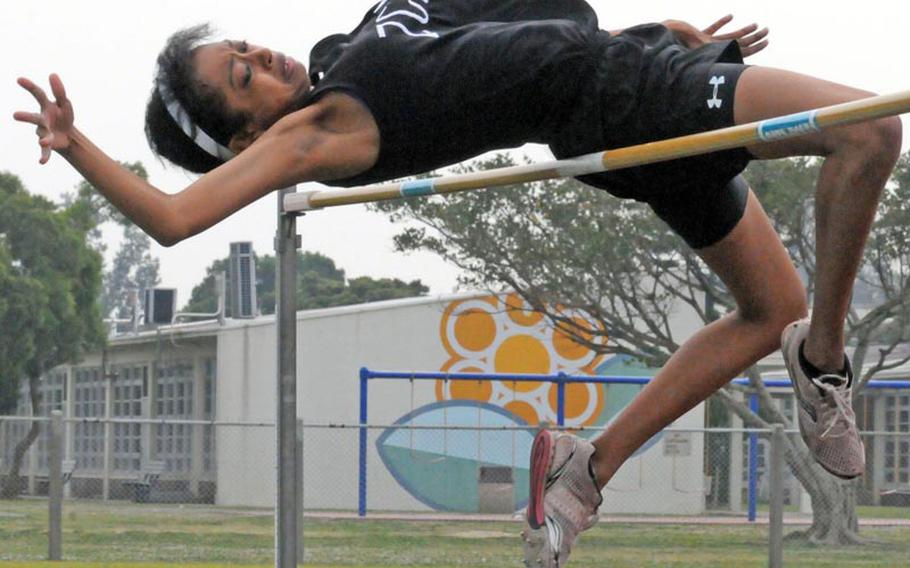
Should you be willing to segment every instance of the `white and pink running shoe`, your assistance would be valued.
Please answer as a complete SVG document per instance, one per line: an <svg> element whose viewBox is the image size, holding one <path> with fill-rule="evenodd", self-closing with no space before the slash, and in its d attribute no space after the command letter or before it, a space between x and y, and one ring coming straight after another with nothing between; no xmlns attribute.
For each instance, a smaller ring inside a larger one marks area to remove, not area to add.
<svg viewBox="0 0 910 568"><path fill-rule="evenodd" d="M546 430L540 430L535 437L531 451L530 474L530 493L527 511L527 527L522 534L524 542L524 565L530 568L560 568L566 566L571 549L579 533L592 527L598 520L597 510L602 502L602 497L595 483L589 463L595 447L587 440L565 433L553 434Z"/></svg>
<svg viewBox="0 0 910 568"><path fill-rule="evenodd" d="M804 369L802 348L809 331L809 320L805 319L789 324L782 334L782 351L796 397L799 428L804 440L815 459L825 470L843 479L851 479L863 474L865 467L865 448L857 429L852 403L853 372L846 360L844 373L825 373L811 378Z"/></svg>

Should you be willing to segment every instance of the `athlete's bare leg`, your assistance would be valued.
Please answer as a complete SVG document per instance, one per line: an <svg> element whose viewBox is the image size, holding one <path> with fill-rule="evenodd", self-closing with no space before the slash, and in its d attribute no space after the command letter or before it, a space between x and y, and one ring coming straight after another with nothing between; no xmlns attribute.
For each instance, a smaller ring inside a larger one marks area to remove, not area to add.
<svg viewBox="0 0 910 568"><path fill-rule="evenodd" d="M592 460L598 482L604 486L624 461L652 436L720 388L745 369L778 348L781 330L790 322L806 315L806 293L788 255L756 197L750 192L744 216L729 235L717 243L697 252L724 282L739 306L736 310L700 330L678 350L652 380L594 443L596 450Z"/></svg>
<svg viewBox="0 0 910 568"><path fill-rule="evenodd" d="M760 159L802 155L824 156L825 160L817 183L816 196L816 277L810 333L805 346L806 358L819 368L828 371L839 371L843 368L844 324L855 279L869 231L874 219L880 194L899 156L901 140L901 121L895 117L850 126L833 128L809 136L757 146L749 149ZM865 92L790 72L754 66L742 74L736 93L735 115L737 123L746 123L772 116L805 110L870 96Z"/></svg>
<svg viewBox="0 0 910 568"><path fill-rule="evenodd" d="M701 330L681 347L652 381L594 443L597 451L592 459L599 483L605 484L625 460L648 439L755 362L778 348L782 327L805 314L805 296L792 264L757 202L751 197L744 217L730 235L699 253L724 281L738 303L738 310ZM754 146L749 150L760 159L808 155L825 157L817 187L817 261L812 323L805 350L808 360L823 370L840 370L843 364L844 322L857 271L881 192L900 153L901 127L898 119L892 118L836 128L797 138ZM869 93L790 72L753 66L740 76L735 98L735 121L739 124L866 97Z"/></svg>

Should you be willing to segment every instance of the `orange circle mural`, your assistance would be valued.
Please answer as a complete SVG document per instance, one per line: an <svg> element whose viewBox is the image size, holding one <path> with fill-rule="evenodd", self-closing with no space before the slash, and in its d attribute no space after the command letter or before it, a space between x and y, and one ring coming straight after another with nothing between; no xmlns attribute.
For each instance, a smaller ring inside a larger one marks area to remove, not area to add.
<svg viewBox="0 0 910 568"><path fill-rule="evenodd" d="M593 338L593 334L586 330L590 329L589 324L581 318L571 318L576 326L566 330L558 329L554 330L553 345L558 354L566 359L573 360L581 359L587 355L590 350L590 348L583 344L576 341L572 336L574 334L584 341L590 343Z"/></svg>
<svg viewBox="0 0 910 568"><path fill-rule="evenodd" d="M497 349L495 354L494 371L498 373L539 374L547 374L550 368L550 357L545 346L536 338L528 335L515 335L504 340ZM523 391L534 390L526 386L533 383L518 382L516 388Z"/></svg>
<svg viewBox="0 0 910 568"><path fill-rule="evenodd" d="M504 296L489 296L456 301L447 306L440 323L441 339L449 357L440 370L448 372L462 372L541 374L554 375L561 372L574 375L591 374L605 357L590 346L576 342L566 333L557 329L540 313L532 311L515 293ZM557 416L556 386L548 382L464 381L438 381L436 385L437 399L473 400L498 405L534 426L545 420L555 424ZM571 384L566 389L566 425L570 427L588 426L594 423L603 408L603 389L583 384ZM560 315L570 317L575 324L592 332L582 335L583 339L594 346L607 344L606 337L586 314L560 309Z"/></svg>
<svg viewBox="0 0 910 568"><path fill-rule="evenodd" d="M565 416L566 420L576 419L584 415L591 405L591 390L588 384L574 383L565 385ZM548 394L548 401L551 407L555 409L558 405L558 389L556 385L551 385ZM600 409L596 408L594 414L596 415L600 413Z"/></svg>
<svg viewBox="0 0 910 568"><path fill-rule="evenodd" d="M520 400L516 400L508 402L504 406L505 409L519 417L529 424L535 424L539 423L539 419L537 411L535 407L528 403Z"/></svg>
<svg viewBox="0 0 910 568"><path fill-rule="evenodd" d="M452 380L450 386L449 391L452 399L467 400L475 400L483 402L489 401L493 390L492 381L462 380Z"/></svg>
<svg viewBox="0 0 910 568"><path fill-rule="evenodd" d="M543 314L528 309L523 299L515 293L511 293L506 298L505 305L509 318L515 323L522 326L534 326L543 320Z"/></svg>
<svg viewBox="0 0 910 568"><path fill-rule="evenodd" d="M456 341L465 348L471 351L481 351L489 347L496 338L496 325L492 316L488 313L477 310L469 310L457 316L454 328Z"/></svg>

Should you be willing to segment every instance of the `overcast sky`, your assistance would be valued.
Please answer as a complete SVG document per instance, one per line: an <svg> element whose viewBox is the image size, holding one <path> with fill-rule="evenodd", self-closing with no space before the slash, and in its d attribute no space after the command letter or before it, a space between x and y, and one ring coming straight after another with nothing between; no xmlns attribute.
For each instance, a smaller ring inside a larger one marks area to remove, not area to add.
<svg viewBox="0 0 910 568"><path fill-rule="evenodd" d="M352 29L376 0L295 1L171 0L144 3L102 0L25 2L4 2L0 30L5 52L0 61L0 169L19 175L29 190L56 200L79 181L79 175L57 155L45 166L39 166L34 129L11 121L12 112L34 108L31 98L14 84L16 76L27 76L45 85L49 72L60 73L75 108L77 125L103 149L121 161L141 161L148 167L151 183L167 192L178 192L192 180L178 169L163 167L150 153L143 132L144 107L150 90L155 58L168 35L177 29L209 20L227 37L245 39L284 52L306 63L310 49L323 35ZM755 21L771 28L771 47L751 60L754 64L778 66L882 93L910 89L910 54L906 47L910 6L884 0L842 4L812 0L717 1L713 0L622 2L592 0L605 30L671 18L687 20L702 27L727 12L735 14L737 24ZM408 280L419 278L431 286L432 293L447 293L455 287L456 270L431 255L402 255L393 251L391 239L397 229L381 214L368 212L360 205L309 214L299 225L305 249L330 255L351 276L396 277ZM271 195L206 232L167 250L156 245L153 252L161 261L162 286L179 288L178 300L182 306L213 260L227 255L230 241L252 241L258 254L271 254L275 223L276 199ZM538 160L548 157L539 147L526 149Z"/></svg>

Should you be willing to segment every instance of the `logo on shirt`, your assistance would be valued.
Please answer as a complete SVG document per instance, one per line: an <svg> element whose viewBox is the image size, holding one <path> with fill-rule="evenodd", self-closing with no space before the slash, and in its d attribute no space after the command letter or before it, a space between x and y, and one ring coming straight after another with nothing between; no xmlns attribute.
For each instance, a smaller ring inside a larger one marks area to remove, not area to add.
<svg viewBox="0 0 910 568"><path fill-rule="evenodd" d="M374 13L379 14L376 19L376 29L380 38L385 38L391 33L400 32L412 37L425 37L438 38L439 34L426 28L430 21L430 16L426 6L430 4L430 0L387 0L383 0L374 8Z"/></svg>
<svg viewBox="0 0 910 568"><path fill-rule="evenodd" d="M707 100L708 109L721 109L723 102L723 100L719 98L719 90L720 86L725 84L726 82L725 76L712 76L709 82L713 87L713 93L712 98Z"/></svg>

